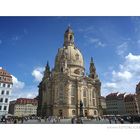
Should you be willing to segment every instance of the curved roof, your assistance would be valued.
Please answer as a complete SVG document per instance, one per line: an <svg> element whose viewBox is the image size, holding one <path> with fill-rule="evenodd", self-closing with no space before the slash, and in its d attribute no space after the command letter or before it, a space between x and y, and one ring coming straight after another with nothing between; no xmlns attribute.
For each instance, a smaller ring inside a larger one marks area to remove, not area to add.
<svg viewBox="0 0 140 140"><path fill-rule="evenodd" d="M0 82L12 84L12 77L7 71L2 68L0 68Z"/></svg>

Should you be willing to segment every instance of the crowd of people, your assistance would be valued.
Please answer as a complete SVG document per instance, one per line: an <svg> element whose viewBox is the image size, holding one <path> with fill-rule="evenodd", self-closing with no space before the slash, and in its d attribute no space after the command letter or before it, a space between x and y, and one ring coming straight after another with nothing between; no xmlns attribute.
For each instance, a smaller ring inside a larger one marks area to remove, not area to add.
<svg viewBox="0 0 140 140"><path fill-rule="evenodd" d="M41 118L43 117L33 116L26 116L22 117L12 116L5 117L7 116L2 116L2 118L0 120L1 123L10 124L23 124L24 122L28 123L29 120L34 120L39 123L43 122L50 123L60 123L60 121L62 118L57 116L53 116L45 117Z"/></svg>
<svg viewBox="0 0 140 140"><path fill-rule="evenodd" d="M34 122L38 123L42 123L57 124L61 124L61 120L62 120L66 119L64 117L56 116L52 116L46 117L48 116L43 117L33 116L25 116L21 117L13 116L7 116L9 117L2 116L2 118L0 120L1 123L10 124L19 124L28 123L29 120L34 120ZM134 123L134 118L131 116L127 116L126 118L119 116L111 116L89 117L77 117L75 116L71 118L71 124L82 124L87 122L85 121L96 120L94 121L99 121L100 124L100 121L104 121L107 122L107 120L109 124L124 124L126 121L132 124Z"/></svg>

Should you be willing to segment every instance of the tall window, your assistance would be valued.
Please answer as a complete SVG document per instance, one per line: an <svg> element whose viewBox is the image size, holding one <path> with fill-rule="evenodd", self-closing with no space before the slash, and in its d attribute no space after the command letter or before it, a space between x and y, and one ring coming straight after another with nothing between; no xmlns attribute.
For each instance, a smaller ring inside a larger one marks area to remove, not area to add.
<svg viewBox="0 0 140 140"><path fill-rule="evenodd" d="M6 95L9 95L9 91L8 92L7 90Z"/></svg>
<svg viewBox="0 0 140 140"><path fill-rule="evenodd" d="M63 86L61 85L59 89L59 103L62 104L63 104L63 97L64 99L63 90Z"/></svg>
<svg viewBox="0 0 140 140"><path fill-rule="evenodd" d="M4 87L7 85L4 83L3 86Z"/></svg>
<svg viewBox="0 0 140 140"><path fill-rule="evenodd" d="M87 95L87 90L85 88L83 91L83 103L85 108L87 105L87 97L86 99Z"/></svg>
<svg viewBox="0 0 140 140"><path fill-rule="evenodd" d="M86 89L84 89L83 93L83 97L86 97L87 95L86 96L87 92L86 94Z"/></svg>
<svg viewBox="0 0 140 140"><path fill-rule="evenodd" d="M95 94L93 89L92 94L92 98L95 98Z"/></svg>
<svg viewBox="0 0 140 140"><path fill-rule="evenodd" d="M4 95L4 90L2 90L1 93L1 95Z"/></svg>
<svg viewBox="0 0 140 140"><path fill-rule="evenodd" d="M83 101L84 106L86 107L87 105L86 98L84 98Z"/></svg>
<svg viewBox="0 0 140 140"><path fill-rule="evenodd" d="M93 101L93 106L96 106L96 103L94 98Z"/></svg>
<svg viewBox="0 0 140 140"><path fill-rule="evenodd" d="M8 103L8 98L6 98L5 101L5 103Z"/></svg>
<svg viewBox="0 0 140 140"><path fill-rule="evenodd" d="M76 54L75 56L76 60L79 60L79 54Z"/></svg>
<svg viewBox="0 0 140 140"><path fill-rule="evenodd" d="M3 98L0 98L0 102L2 103L3 102Z"/></svg>
<svg viewBox="0 0 140 140"><path fill-rule="evenodd" d="M7 106L4 106L4 110L7 110Z"/></svg>
<svg viewBox="0 0 140 140"><path fill-rule="evenodd" d="M71 96L75 96L76 94L76 89L73 85L71 88Z"/></svg>
<svg viewBox="0 0 140 140"><path fill-rule="evenodd" d="M2 110L2 106L0 106L0 110Z"/></svg>
<svg viewBox="0 0 140 140"><path fill-rule="evenodd" d="M10 84L8 84L8 88L10 88Z"/></svg>
<svg viewBox="0 0 140 140"><path fill-rule="evenodd" d="M71 97L71 105L75 105L75 98L73 97Z"/></svg>

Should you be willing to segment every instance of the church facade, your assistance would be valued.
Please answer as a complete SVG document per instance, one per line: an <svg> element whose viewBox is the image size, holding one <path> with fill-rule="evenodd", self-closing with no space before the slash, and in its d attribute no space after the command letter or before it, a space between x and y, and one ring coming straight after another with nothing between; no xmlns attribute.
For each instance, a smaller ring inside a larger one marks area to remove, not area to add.
<svg viewBox="0 0 140 140"><path fill-rule="evenodd" d="M89 71L90 69L90 73L87 77L85 74L84 60L82 54L79 49L75 46L74 39L74 33L71 28L72 27L68 27L64 34L64 42L63 47L58 49L58 52L55 59L55 64L54 68L50 71L49 63L47 63L44 73L44 76L38 87L39 87L38 104L38 115L41 116L58 116L65 117L69 118L75 116L92 116L96 117L100 115L101 115L101 107L100 100L101 94L100 96L101 83L96 72L96 69L94 65L93 58L91 58L90 66Z"/></svg>

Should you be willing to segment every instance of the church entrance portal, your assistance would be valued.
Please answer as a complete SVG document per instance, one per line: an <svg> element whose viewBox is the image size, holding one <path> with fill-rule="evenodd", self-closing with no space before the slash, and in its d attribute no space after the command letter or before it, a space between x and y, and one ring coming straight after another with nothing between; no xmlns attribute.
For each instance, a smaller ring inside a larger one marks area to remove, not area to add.
<svg viewBox="0 0 140 140"><path fill-rule="evenodd" d="M59 116L63 117L61 116L63 116L63 111L61 110L59 110Z"/></svg>
<svg viewBox="0 0 140 140"><path fill-rule="evenodd" d="M85 117L89 116L88 115L88 113L86 109L84 112L85 113Z"/></svg>

